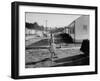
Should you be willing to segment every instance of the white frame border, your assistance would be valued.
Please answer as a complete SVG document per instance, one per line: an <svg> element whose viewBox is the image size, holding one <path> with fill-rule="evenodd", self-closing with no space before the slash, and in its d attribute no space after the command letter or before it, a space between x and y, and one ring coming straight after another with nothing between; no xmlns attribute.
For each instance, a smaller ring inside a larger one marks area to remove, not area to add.
<svg viewBox="0 0 100 81"><path fill-rule="evenodd" d="M62 73L69 73L84 72L95 71L95 10L84 9L80 9L66 8L58 8L48 7L32 6L21 6L23 5L19 6L19 74L20 76L27 75L33 75L48 74L53 74L57 73L55 74ZM64 14L62 13L71 14L77 14L77 13L79 14L90 15L90 65L86 66L73 66L63 67L43 68L35 68L25 69L25 12L40 12L47 13L45 12L54 13L60 13Z"/></svg>

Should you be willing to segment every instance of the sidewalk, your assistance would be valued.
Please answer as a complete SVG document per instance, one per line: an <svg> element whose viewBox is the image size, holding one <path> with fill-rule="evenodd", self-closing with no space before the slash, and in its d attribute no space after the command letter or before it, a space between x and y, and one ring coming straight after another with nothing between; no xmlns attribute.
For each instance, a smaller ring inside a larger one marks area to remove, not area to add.
<svg viewBox="0 0 100 81"><path fill-rule="evenodd" d="M80 51L80 47L72 47L70 48L64 48L56 49L55 52L58 58L54 58L56 59L54 60L64 58L66 57L69 57L82 54L84 53Z"/></svg>

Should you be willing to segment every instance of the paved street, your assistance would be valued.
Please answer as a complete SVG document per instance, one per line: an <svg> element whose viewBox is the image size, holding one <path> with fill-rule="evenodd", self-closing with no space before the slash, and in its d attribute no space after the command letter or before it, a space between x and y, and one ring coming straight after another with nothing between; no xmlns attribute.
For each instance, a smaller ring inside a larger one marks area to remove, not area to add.
<svg viewBox="0 0 100 81"><path fill-rule="evenodd" d="M57 58L50 58L51 56L51 54L49 50L47 49L36 49L26 50L26 67L31 67L29 68L34 67L46 67L54 65L55 65L59 64L54 62L56 60L57 60L70 57L78 55L82 55L84 53L80 51L80 47L76 46L78 47L63 48L56 49L55 52L57 56Z"/></svg>

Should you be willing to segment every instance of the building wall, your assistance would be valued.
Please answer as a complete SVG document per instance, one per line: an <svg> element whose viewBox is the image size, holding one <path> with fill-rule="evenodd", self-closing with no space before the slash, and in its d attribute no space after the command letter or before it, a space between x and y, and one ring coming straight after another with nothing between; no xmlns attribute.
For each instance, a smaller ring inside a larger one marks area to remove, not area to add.
<svg viewBox="0 0 100 81"><path fill-rule="evenodd" d="M89 39L89 15L84 15L80 17L75 21L75 36L76 40L78 40Z"/></svg>

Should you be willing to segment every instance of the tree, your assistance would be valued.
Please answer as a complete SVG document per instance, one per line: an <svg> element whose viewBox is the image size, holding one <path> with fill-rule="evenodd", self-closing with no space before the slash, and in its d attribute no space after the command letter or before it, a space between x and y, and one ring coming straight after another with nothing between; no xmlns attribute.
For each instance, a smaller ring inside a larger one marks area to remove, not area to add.
<svg viewBox="0 0 100 81"><path fill-rule="evenodd" d="M62 34L58 34L58 35L54 37L59 38L57 39L61 42L68 43L73 43L73 39L72 38L69 34L65 33L60 33Z"/></svg>

